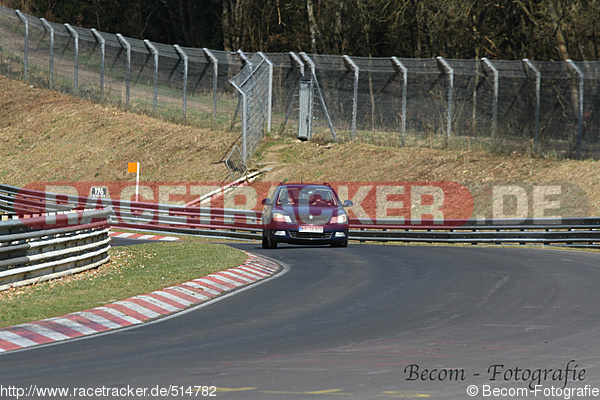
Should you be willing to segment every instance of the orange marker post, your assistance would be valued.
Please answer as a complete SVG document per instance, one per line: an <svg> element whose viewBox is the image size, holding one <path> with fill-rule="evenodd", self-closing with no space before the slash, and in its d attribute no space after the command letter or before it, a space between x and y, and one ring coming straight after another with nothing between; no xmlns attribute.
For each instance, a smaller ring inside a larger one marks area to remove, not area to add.
<svg viewBox="0 0 600 400"><path fill-rule="evenodd" d="M140 169L139 166L139 162L129 162L128 165L128 172L131 173L136 173L136 202L138 201L139 197L139 173Z"/></svg>

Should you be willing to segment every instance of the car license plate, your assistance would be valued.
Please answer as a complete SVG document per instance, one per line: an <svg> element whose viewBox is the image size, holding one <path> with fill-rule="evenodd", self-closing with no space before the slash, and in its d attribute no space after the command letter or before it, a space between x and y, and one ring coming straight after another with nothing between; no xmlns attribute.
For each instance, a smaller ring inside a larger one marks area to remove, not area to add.
<svg viewBox="0 0 600 400"><path fill-rule="evenodd" d="M299 228L299 232L304 232L319 233L323 233L323 227L321 226L300 226Z"/></svg>

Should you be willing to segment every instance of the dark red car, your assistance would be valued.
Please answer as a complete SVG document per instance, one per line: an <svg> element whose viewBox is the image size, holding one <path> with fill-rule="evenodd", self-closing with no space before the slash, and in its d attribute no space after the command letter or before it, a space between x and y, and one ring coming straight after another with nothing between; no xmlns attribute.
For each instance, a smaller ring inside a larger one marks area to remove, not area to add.
<svg viewBox="0 0 600 400"><path fill-rule="evenodd" d="M310 245L330 245L334 247L346 247L348 243L348 216L344 208L352 206L352 202L347 200L342 203L334 189L328 184L281 183L277 188L272 199L263 199L262 204L266 206L263 215L263 235L262 244L263 248L276 248L279 243L284 243Z"/></svg>

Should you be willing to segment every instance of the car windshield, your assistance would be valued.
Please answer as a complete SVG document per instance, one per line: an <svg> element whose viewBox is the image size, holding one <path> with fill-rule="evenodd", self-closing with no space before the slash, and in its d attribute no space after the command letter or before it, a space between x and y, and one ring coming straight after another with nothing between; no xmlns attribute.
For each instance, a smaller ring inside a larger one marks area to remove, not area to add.
<svg viewBox="0 0 600 400"><path fill-rule="evenodd" d="M317 186L304 186L302 187L284 187L280 189L276 202L277 205L298 205L321 206L337 206L338 204L337 198L333 191L330 188Z"/></svg>

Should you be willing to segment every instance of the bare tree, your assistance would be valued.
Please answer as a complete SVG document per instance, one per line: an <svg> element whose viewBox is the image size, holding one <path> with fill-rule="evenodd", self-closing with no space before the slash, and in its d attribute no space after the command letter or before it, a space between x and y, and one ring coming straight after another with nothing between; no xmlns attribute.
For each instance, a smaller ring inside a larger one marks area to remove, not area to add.
<svg viewBox="0 0 600 400"><path fill-rule="evenodd" d="M323 45L322 44L322 35L316 19L315 14L313 0L306 0L306 5L308 17L308 21L310 34L310 46L311 52L316 53L319 51L319 44Z"/></svg>
<svg viewBox="0 0 600 400"><path fill-rule="evenodd" d="M245 22L244 16L247 0L223 0L222 23L224 50L232 51L240 49L243 39L243 26Z"/></svg>
<svg viewBox="0 0 600 400"><path fill-rule="evenodd" d="M493 1L467 0L59 0L0 0L0 4L55 22L65 22L164 43L177 43L185 46L204 47L234 51L241 48L246 51L310 51L316 53L367 56L434 57L439 55L455 58L535 59L540 60L597 60L600 56L600 0L515 0Z"/></svg>

